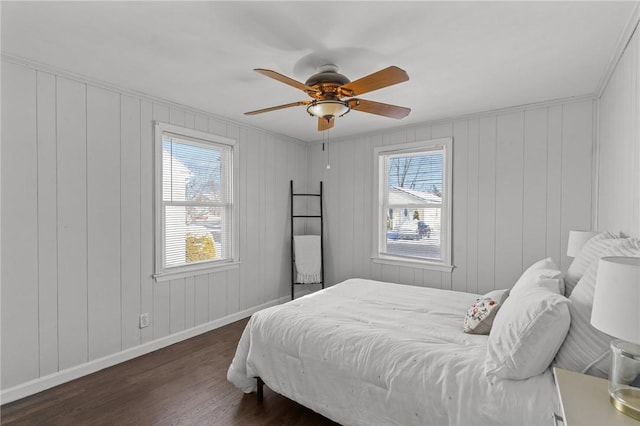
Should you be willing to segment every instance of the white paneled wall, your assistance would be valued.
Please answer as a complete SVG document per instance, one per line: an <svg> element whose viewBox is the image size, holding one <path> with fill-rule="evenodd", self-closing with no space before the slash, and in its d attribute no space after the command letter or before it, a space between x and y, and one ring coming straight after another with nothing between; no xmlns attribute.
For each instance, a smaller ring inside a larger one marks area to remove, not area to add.
<svg viewBox="0 0 640 426"><path fill-rule="evenodd" d="M566 251L566 238L570 229L589 229L592 223L593 101L585 100L513 109L493 114L404 128L384 133L330 141L328 151L319 143L313 144L309 158L310 182L324 180L327 185L326 205L327 223L326 256L327 281L332 284L354 276L408 284L481 293L494 289L511 287L524 269L541 258L550 256L564 268L568 266ZM372 219L374 210L373 147L453 136L454 174L453 181L453 260L455 267L452 273L415 268L373 263L370 258L373 250Z"/></svg>
<svg viewBox="0 0 640 426"><path fill-rule="evenodd" d="M566 238L570 229L590 229L597 218L597 227L640 236L640 131L638 125L640 50L637 34L627 49L599 102L600 122L595 124L593 100L554 102L331 141L324 151L319 143L308 144L137 95L6 61L2 63L2 345L2 391L146 345L289 295L289 180L294 179L297 189L316 192L319 180L325 183L325 269L329 285L354 276L479 293L511 286L524 267L548 255L567 269ZM153 282L153 119L238 139L240 155L240 268L157 283ZM449 136L454 139L453 238L453 273L373 263L373 147ZM151 327L139 330L137 317L145 311L151 314ZM594 128L599 128L598 156L594 158Z"/></svg>
<svg viewBox="0 0 640 426"><path fill-rule="evenodd" d="M152 341L285 297L289 294L289 217L288 202L289 180L294 179L298 190L306 189L307 146L295 140L250 128L164 103L53 74L8 61L2 61L2 354L2 390L6 389L139 346ZM153 119L238 139L240 158L240 268L157 283L153 282ZM138 329L138 317L143 312L151 313L151 327Z"/></svg>
<svg viewBox="0 0 640 426"><path fill-rule="evenodd" d="M600 99L599 106L600 125L599 130L598 163L599 167L598 180L598 198L597 221L598 229L613 231L636 237L640 236L640 36L637 31L629 43Z"/></svg>

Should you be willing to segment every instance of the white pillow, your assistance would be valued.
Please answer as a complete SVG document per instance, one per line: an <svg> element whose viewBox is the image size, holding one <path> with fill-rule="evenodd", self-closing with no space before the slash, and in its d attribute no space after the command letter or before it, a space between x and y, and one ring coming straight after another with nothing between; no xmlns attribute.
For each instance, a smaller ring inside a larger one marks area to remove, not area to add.
<svg viewBox="0 0 640 426"><path fill-rule="evenodd" d="M609 351L609 347L612 337L600 331L591 325L590 321L597 275L598 261L600 257L611 256L630 256L635 257L640 256L640 239L617 239L615 244L600 254L584 274L569 297L571 301L570 307L571 321L570 328L564 343L558 352L554 365L564 369L581 372L604 353ZM594 365L586 372L592 375L607 378L610 368L610 359L606 357Z"/></svg>
<svg viewBox="0 0 640 426"><path fill-rule="evenodd" d="M562 273L550 257L542 260L535 263L526 269L510 291L516 294L538 286L543 286L558 294L564 294L564 283L562 279Z"/></svg>
<svg viewBox="0 0 640 426"><path fill-rule="evenodd" d="M603 252L616 242L620 238L609 232L602 232L589 239L582 248L579 254L574 258L567 271L564 279L565 285L565 295L569 297L573 289L589 267L601 257Z"/></svg>
<svg viewBox="0 0 640 426"><path fill-rule="evenodd" d="M551 257L548 257L543 259L536 262L530 266L529 266L525 272L527 272L531 270L542 269L558 269L557 265L555 263Z"/></svg>
<svg viewBox="0 0 640 426"><path fill-rule="evenodd" d="M508 297L496 315L489 335L485 365L485 375L508 379L524 379L541 374L548 368L565 338L570 324L570 318L567 298L544 287L535 287Z"/></svg>

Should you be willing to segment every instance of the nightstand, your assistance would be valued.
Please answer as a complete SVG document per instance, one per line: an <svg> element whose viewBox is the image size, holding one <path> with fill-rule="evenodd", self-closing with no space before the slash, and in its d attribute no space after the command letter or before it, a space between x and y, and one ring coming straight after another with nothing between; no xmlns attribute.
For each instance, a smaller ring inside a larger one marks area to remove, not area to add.
<svg viewBox="0 0 640 426"><path fill-rule="evenodd" d="M562 411L561 415L565 426L600 426L604 425L613 426L621 425L640 426L640 422L620 412L610 404L608 390L608 380L566 370L554 368L553 371Z"/></svg>

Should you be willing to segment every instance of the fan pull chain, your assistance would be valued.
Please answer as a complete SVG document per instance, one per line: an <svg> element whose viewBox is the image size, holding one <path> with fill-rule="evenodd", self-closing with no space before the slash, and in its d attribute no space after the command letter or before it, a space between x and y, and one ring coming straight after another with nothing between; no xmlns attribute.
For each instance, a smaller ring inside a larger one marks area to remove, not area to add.
<svg viewBox="0 0 640 426"><path fill-rule="evenodd" d="M326 131L327 135L327 143L326 141L327 149L327 163L326 168L329 169L331 168L330 163L330 157L329 148L330 136L329 134L330 130L328 129L324 132L323 133L323 141L324 139L324 134Z"/></svg>

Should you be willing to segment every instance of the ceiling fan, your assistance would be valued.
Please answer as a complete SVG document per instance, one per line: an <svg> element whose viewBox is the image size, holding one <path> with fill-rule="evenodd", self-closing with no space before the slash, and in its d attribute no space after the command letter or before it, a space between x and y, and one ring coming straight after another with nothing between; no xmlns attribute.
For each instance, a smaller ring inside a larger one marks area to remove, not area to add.
<svg viewBox="0 0 640 426"><path fill-rule="evenodd" d="M321 66L319 72L308 78L304 84L274 71L265 69L254 69L256 72L306 92L313 100L305 100L277 106L246 112L245 115L253 115L296 106L307 106L306 110L312 116L318 117L318 131L328 130L334 126L335 117L343 116L353 109L354 110L399 119L406 116L411 112L410 108L355 98L360 95L409 80L408 74L399 67L392 66L353 81L338 72L338 67L332 64Z"/></svg>

